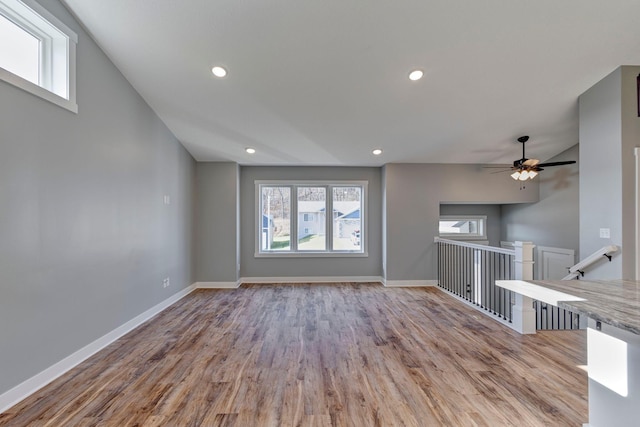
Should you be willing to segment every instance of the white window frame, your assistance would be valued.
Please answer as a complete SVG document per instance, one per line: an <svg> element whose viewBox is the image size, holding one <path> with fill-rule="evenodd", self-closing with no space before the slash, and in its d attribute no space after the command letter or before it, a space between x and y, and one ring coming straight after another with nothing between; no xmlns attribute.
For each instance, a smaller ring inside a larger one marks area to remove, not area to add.
<svg viewBox="0 0 640 427"><path fill-rule="evenodd" d="M443 233L439 232L439 236L445 238L453 240L487 240L487 216L483 215L441 215L439 218L440 221L477 221L481 226L481 231L474 233Z"/></svg>
<svg viewBox="0 0 640 427"><path fill-rule="evenodd" d="M254 181L255 189L255 219L254 223L255 249L254 257L259 258L285 258L290 257L294 258L323 257L368 257L367 234L367 223L368 181L323 181L259 180ZM326 250L320 251L298 250L297 230L298 222L297 187L326 187L326 212L333 212L333 187L361 187L360 246L360 251L340 250L333 250L333 215L325 215L326 227ZM290 199L290 250L263 250L261 246L262 228L262 207L261 203L262 187L289 187L291 192Z"/></svg>
<svg viewBox="0 0 640 427"><path fill-rule="evenodd" d="M40 58L39 83L36 84L0 67L0 80L4 81L72 112L77 113L78 109L76 101L76 47L78 40L78 35L69 28L34 0L0 0L0 14L40 41Z"/></svg>

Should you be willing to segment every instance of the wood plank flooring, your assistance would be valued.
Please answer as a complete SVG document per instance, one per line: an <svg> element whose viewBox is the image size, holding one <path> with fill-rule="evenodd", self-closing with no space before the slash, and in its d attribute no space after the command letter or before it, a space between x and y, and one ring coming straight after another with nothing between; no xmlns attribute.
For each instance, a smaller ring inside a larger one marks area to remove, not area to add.
<svg viewBox="0 0 640 427"><path fill-rule="evenodd" d="M587 421L587 374L577 365L586 365L586 334L582 331L550 331L523 337L434 288L385 288L378 284L245 285L236 290L198 290L0 416L0 426L434 426L579 426Z"/></svg>

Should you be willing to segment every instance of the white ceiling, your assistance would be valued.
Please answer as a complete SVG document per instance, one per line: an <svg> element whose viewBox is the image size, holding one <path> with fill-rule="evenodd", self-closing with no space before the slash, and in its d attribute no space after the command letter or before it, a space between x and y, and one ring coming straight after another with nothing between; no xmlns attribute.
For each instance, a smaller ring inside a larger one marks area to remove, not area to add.
<svg viewBox="0 0 640 427"><path fill-rule="evenodd" d="M391 162L462 163L506 163L520 157L520 145L514 142L521 134L531 135L526 154L544 160L578 143L577 97L620 65L640 65L640 0L630 0L280 0L63 0L120 70L198 161L233 161L243 164L375 166ZM230 71L225 79L216 79L210 72L212 65L222 65ZM415 68L425 69L425 78L418 82L408 81L408 72ZM384 148L382 157L372 156L371 149ZM243 151L249 145L258 151L252 157Z"/></svg>

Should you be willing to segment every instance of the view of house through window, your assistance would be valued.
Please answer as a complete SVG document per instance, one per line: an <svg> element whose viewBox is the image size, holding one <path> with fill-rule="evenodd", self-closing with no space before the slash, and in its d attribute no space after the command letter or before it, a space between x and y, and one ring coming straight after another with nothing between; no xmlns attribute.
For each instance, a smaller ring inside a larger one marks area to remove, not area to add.
<svg viewBox="0 0 640 427"><path fill-rule="evenodd" d="M439 235L443 237L467 239L486 239L486 229L485 225L486 221L486 216L467 216L460 215L456 216L441 216L439 223Z"/></svg>
<svg viewBox="0 0 640 427"><path fill-rule="evenodd" d="M344 187L333 187L333 250L361 250L361 211L362 191L361 187L354 186Z"/></svg>
<svg viewBox="0 0 640 427"><path fill-rule="evenodd" d="M351 184L343 183L315 183L307 185L303 183L257 182L256 187L259 203L258 209L259 215L258 219L260 232L257 238L257 253L364 253L364 227L363 214L366 183ZM328 217L327 212L332 212Z"/></svg>
<svg viewBox="0 0 640 427"><path fill-rule="evenodd" d="M307 250L318 251L326 251L326 188L322 187L297 187L297 214L298 221L297 228L298 250L303 251Z"/></svg>

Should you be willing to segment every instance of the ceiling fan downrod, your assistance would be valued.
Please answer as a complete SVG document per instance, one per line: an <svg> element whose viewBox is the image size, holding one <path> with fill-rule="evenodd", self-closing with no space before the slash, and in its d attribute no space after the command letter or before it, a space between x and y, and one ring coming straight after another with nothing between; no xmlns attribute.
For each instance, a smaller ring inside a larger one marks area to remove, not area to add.
<svg viewBox="0 0 640 427"><path fill-rule="evenodd" d="M525 143L529 140L529 136L525 135L526 136L522 136L517 139L522 145L522 157L520 163L522 164L527 160L525 157Z"/></svg>

